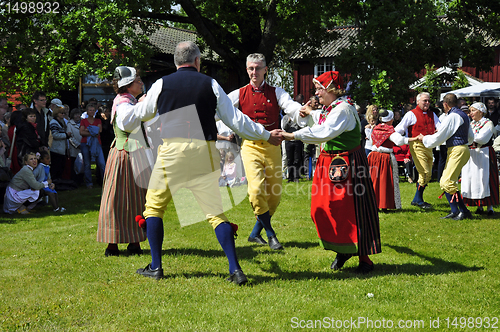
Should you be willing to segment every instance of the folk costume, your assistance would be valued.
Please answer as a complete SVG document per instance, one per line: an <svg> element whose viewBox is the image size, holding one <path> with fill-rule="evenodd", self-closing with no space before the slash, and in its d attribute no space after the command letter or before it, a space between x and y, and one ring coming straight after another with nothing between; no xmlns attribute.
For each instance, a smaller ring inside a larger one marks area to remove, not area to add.
<svg viewBox="0 0 500 332"><path fill-rule="evenodd" d="M147 277L161 278L163 274L161 255L163 239L163 216L168 205L177 191L182 188L187 188L193 193L204 215L214 229L218 240L228 259L230 276L228 280L240 284L246 283L247 279L241 270L236 255L233 229L223 211L221 195L218 185L220 172L219 153L215 146L217 134L215 115L240 136L249 139L266 141L271 135L262 126L251 121L248 117L237 111L217 81L199 72L195 66L187 64L178 67L178 71L155 81L143 102L136 104L137 112L146 116L158 112L162 126L161 135L163 143L158 150L158 156L154 166L147 194L144 215L147 227L147 234L151 249L152 262L145 269L140 269L136 272ZM195 63L200 60L196 57Z"/></svg>
<svg viewBox="0 0 500 332"><path fill-rule="evenodd" d="M398 164L393 152L393 148L395 145L399 146L408 144L408 138L404 137L395 131L393 126L385 123L393 119L393 112L389 110L389 115L381 119L382 123L378 124L373 130L372 135L373 146L372 151L368 156L368 164L370 168L370 174L374 187L377 203L379 209L402 209L399 187L399 179Z"/></svg>
<svg viewBox="0 0 500 332"><path fill-rule="evenodd" d="M248 190L249 200L257 220L253 230L249 237L249 242L258 242L254 239L259 238L261 244L266 244L259 234L265 228L271 248L278 249L282 248L271 225L271 219L280 203L282 187L282 167L281 146L275 146L263 140L244 140L241 153L248 183ZM272 87L264 81L258 88L251 83L239 89L235 90L228 95L234 106L256 123L260 123L268 130L279 129L281 125L280 116L280 110L283 110L285 114L289 114L293 121L298 122L301 105L293 100L288 93L278 87ZM277 244L272 246L271 242Z"/></svg>
<svg viewBox="0 0 500 332"><path fill-rule="evenodd" d="M430 204L426 203L423 198L423 194L426 187L430 181L432 176L433 154L432 149L426 148L420 141L414 141L409 143L412 158L419 175L415 196L411 204L423 208L430 208ZM395 131L402 135L407 133L408 137L415 137L420 134L427 135L433 134L438 128L440 124L438 117L429 109L427 111L423 111L418 105L416 108L405 114L400 123L395 127Z"/></svg>
<svg viewBox="0 0 500 332"><path fill-rule="evenodd" d="M316 226L321 246L327 250L332 250L338 253L337 257L332 265L332 269L339 269L350 256L360 256L360 268L362 268L363 257L381 252L381 248L378 211L375 195L369 173L367 158L360 144L360 121L356 110L352 103L349 99L342 97L334 100L332 104L326 106L319 112L311 112L308 124L313 126L304 128L294 133L294 138L310 144L323 144L317 163L313 181L311 196L311 216ZM327 72L315 79L326 89L332 84L336 84L341 88L342 84L337 72ZM374 269L371 263L369 269L361 272L368 272Z"/></svg>
<svg viewBox="0 0 500 332"><path fill-rule="evenodd" d="M142 214L146 200L147 184L150 178L151 170L148 166L148 160L144 148L138 140L131 137L131 132L135 129L142 128L142 124L133 111L132 105L138 104L136 98L127 92L116 96L113 102L111 120L115 134L115 139L112 143L106 166L103 182L103 189L98 222L97 241L111 244L124 243L135 244L129 246L128 251L140 253L137 244L146 240L146 232L138 226L135 217ZM138 174L134 174L134 168L144 170ZM108 250L108 255L113 253Z"/></svg>
<svg viewBox="0 0 500 332"><path fill-rule="evenodd" d="M461 192L465 203L470 206L476 206L480 207L479 212L483 206L487 206L489 215L493 213L492 205L499 205L499 179L496 155L492 146L495 129L492 121L487 118L483 117L477 121L472 120L470 124L472 128L474 136L474 140L473 144L469 146L470 150L470 159L462 170ZM483 103L476 103L470 106L484 113L488 111Z"/></svg>
<svg viewBox="0 0 500 332"><path fill-rule="evenodd" d="M431 149L440 145L446 142L447 150L447 158L445 167L440 180L440 187L445 193L452 212L443 218L452 218L456 220L462 220L471 216L470 211L466 208L461 195L458 189L458 180L463 166L468 162L470 155L470 150L468 145L472 144L474 137L472 130L469 124L469 117L461 110L453 106L448 112L448 116L444 118L439 131L432 135L424 136L422 143L426 148Z"/></svg>

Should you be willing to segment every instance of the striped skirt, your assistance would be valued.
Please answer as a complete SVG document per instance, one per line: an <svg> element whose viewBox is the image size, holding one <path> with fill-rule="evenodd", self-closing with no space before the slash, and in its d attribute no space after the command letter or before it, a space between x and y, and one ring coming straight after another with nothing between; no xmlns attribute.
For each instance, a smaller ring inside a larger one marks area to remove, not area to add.
<svg viewBox="0 0 500 332"><path fill-rule="evenodd" d="M137 185L133 173L131 156L127 151L118 149L113 147L110 151L106 165L98 223L97 238L97 242L112 243L134 243L146 240L146 231L140 228L135 220L136 215L142 215L145 208L146 195L147 189ZM143 154L137 158L134 155L134 160L146 162L148 160L143 149L135 151L134 154ZM146 170L141 175L143 182L147 183L151 173L149 167L142 167Z"/></svg>
<svg viewBox="0 0 500 332"><path fill-rule="evenodd" d="M372 182L370 176L366 155L362 149L358 149L343 157L349 161L349 175L345 181L333 183L329 177L329 164L335 156L324 152L319 156L314 176L311 195L311 216L316 226L321 246L325 249L347 254L362 255L376 254L381 252L380 232L379 225L378 209Z"/></svg>

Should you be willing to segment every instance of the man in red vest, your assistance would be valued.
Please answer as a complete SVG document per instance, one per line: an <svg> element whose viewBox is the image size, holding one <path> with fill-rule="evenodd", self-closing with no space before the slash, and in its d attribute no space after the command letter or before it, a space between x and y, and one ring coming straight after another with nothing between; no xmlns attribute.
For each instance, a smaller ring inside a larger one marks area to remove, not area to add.
<svg viewBox="0 0 500 332"><path fill-rule="evenodd" d="M430 105L430 94L427 92L423 92L417 95L417 107L405 114L399 125L394 130L404 136L407 131L409 137L416 137L420 135L431 135L435 133L440 123L438 117L429 109ZM414 141L410 143L410 150L414 163L419 174L419 178L416 187L416 193L411 205L418 206L424 209L428 209L432 206L423 200L423 193L432 176L432 171L433 159L432 148L426 148L421 141Z"/></svg>
<svg viewBox="0 0 500 332"><path fill-rule="evenodd" d="M257 219L255 226L247 241L264 245L268 243L261 237L260 232L265 229L271 249L276 250L283 248L277 238L276 234L271 225L271 218L280 202L282 186L282 172L281 147L273 145L261 140L245 140L242 146L242 157L248 181L248 188L249 200ZM272 87L264 81L268 69L264 55L259 53L254 53L247 57L246 67L250 80L249 84L230 93L229 96L234 105L255 122L262 124L269 131L280 128L280 109L289 114L293 121L299 122L300 117L299 113L302 105L292 99L289 94L279 87Z"/></svg>

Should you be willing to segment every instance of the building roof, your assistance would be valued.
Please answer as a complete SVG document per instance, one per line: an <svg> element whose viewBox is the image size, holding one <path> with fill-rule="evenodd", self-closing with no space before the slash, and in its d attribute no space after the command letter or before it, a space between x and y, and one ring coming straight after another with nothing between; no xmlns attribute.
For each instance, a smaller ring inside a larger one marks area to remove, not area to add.
<svg viewBox="0 0 500 332"><path fill-rule="evenodd" d="M174 54L175 47L179 42L188 40L196 42L197 36L196 32L188 30L165 26L159 26L152 34L148 36L150 43L159 49L162 53L167 54Z"/></svg>
<svg viewBox="0 0 500 332"><path fill-rule="evenodd" d="M465 75L468 82L471 86L475 85L479 85L483 83L482 79L477 78L462 70L462 71ZM451 74L454 72L452 68L445 66L444 66L435 70L436 74L439 76L443 74ZM425 77L422 77L413 83L410 87L412 90L422 86L425 82ZM445 87L451 87L451 82L447 82L444 86Z"/></svg>
<svg viewBox="0 0 500 332"><path fill-rule="evenodd" d="M356 38L360 28L355 26L341 26L328 31L331 32L338 33L338 38L324 45L319 49L317 49L317 54L314 58L330 58L339 55L340 51L341 50L349 47ZM313 49L312 47L302 47L291 55L290 59L295 60L309 58L310 54Z"/></svg>
<svg viewBox="0 0 500 332"><path fill-rule="evenodd" d="M338 33L338 38L326 44L321 46L321 48L317 50L317 55L313 58L332 58L340 54L340 50L350 47L355 41L359 31L361 28L357 26L343 26L339 27L336 27L328 31ZM291 55L290 59L293 60L307 59L311 57L310 54L313 49L312 47L301 47ZM483 34L486 47L500 47L500 40L497 39L481 30L480 33ZM444 16L439 18L445 22L447 22L448 18Z"/></svg>

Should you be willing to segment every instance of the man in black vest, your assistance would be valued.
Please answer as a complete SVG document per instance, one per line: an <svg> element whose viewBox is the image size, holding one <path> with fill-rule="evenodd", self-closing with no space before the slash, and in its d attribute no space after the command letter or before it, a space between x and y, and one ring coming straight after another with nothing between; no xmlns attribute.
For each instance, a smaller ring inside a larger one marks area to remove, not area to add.
<svg viewBox="0 0 500 332"><path fill-rule="evenodd" d="M169 203L178 189L187 188L192 192L204 215L214 229L218 240L228 259L230 276L227 280L240 285L246 283L247 279L240 266L236 257L233 228L224 214L218 180L220 175L219 152L215 145L217 135L215 115L240 136L249 139L265 140L277 146L281 143L281 130L275 130L271 133L234 108L230 100L218 83L213 79L200 73L200 51L197 45L189 40L178 44L175 50L174 61L178 71L162 78L154 83L144 100L136 105L138 114L154 113L156 109L161 121L161 136L163 143L158 150L158 156L151 177L146 198L144 216L146 220L147 234L151 249L152 262L143 269L136 270L141 275L158 279L164 277L161 259L161 252L164 233L162 219ZM179 221L184 217L178 208Z"/></svg>
<svg viewBox="0 0 500 332"><path fill-rule="evenodd" d="M464 203L460 192L458 189L458 181L462 168L466 164L470 157L469 145L474 141L474 135L470 126L469 118L461 109L457 108L457 99L456 95L449 93L443 98L443 108L447 115L442 122L439 131L434 134L425 136L421 134L418 137L422 142L426 148L433 148L446 142L447 150L447 158L445 167L440 180L440 187L445 193L452 211L442 219L452 218L456 221L473 217Z"/></svg>

